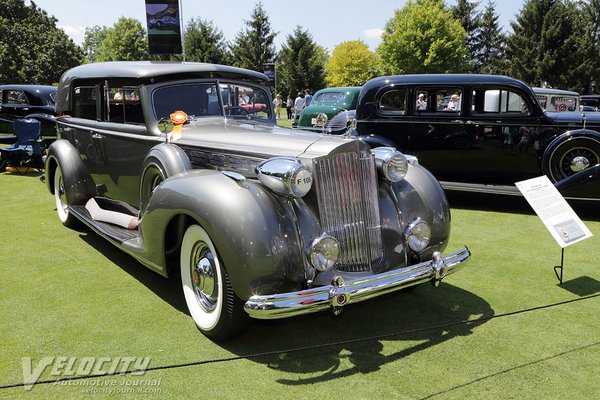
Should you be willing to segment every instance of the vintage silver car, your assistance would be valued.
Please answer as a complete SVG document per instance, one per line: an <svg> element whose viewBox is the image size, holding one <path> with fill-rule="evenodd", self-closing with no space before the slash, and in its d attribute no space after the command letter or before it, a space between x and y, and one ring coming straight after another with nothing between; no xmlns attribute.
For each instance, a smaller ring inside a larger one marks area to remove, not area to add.
<svg viewBox="0 0 600 400"><path fill-rule="evenodd" d="M265 74L221 65L186 63L115 62L83 65L66 72L60 80L57 103L59 139L49 147L44 180L55 197L58 218L68 227L80 221L160 275L181 277L184 297L194 322L204 334L218 341L240 333L250 317L267 319L287 317L329 309L338 314L343 306L428 281L436 283L462 267L471 254L466 247L444 256L450 233L450 211L443 191L435 178L412 157L407 157L392 148L371 149L358 140L276 127ZM94 216L98 209L125 218L126 223Z"/></svg>

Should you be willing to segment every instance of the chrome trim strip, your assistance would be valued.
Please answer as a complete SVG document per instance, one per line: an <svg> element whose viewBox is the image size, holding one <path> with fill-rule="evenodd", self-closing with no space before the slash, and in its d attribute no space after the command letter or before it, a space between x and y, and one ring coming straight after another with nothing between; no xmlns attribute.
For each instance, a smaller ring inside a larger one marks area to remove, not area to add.
<svg viewBox="0 0 600 400"><path fill-rule="evenodd" d="M334 277L330 285L294 292L269 295L254 295L244 305L245 310L251 317L261 319L277 319L332 309L335 314L339 313L342 307L348 304L355 303L408 287L430 281L436 283L445 277L463 268L465 263L471 256L470 250L466 246L461 249L444 257L435 252L432 260L371 276L345 281L339 276Z"/></svg>

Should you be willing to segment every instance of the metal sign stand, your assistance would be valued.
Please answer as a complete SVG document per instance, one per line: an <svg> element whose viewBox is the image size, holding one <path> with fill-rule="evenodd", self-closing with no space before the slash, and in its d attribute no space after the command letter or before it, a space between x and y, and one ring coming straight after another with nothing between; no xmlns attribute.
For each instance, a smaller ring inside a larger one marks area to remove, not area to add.
<svg viewBox="0 0 600 400"><path fill-rule="evenodd" d="M554 272L556 276L559 281L559 285L563 283L563 276L564 258L564 254L565 250L564 246L561 250L561 262L559 266L554 266ZM560 270L560 275L558 271L558 270Z"/></svg>

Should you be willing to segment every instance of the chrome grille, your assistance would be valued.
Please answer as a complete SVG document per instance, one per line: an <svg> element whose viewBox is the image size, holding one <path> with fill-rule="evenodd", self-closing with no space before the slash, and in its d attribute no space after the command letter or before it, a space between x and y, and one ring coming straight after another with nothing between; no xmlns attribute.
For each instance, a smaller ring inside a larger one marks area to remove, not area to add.
<svg viewBox="0 0 600 400"><path fill-rule="evenodd" d="M340 257L336 269L350 272L369 271L382 257L382 249L381 228L377 190L377 178L374 157L370 152L362 151L360 153L352 152L338 154L330 158L317 161L315 167L314 173L317 186L317 192L322 231L336 238L340 244Z"/></svg>

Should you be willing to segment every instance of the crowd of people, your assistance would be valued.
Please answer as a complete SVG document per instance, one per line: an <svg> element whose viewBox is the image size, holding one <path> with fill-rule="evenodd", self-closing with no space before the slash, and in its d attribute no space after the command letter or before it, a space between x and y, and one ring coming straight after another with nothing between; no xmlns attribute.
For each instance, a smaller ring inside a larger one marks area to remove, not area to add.
<svg viewBox="0 0 600 400"><path fill-rule="evenodd" d="M297 96L294 100L291 95L288 95L285 104L286 111L288 120L292 120L297 119L301 111L305 108L309 106L313 98L312 93L308 88L303 91L298 92ZM284 106L283 101L281 94L277 94L277 95L273 101L276 117L277 119L281 119L281 110Z"/></svg>

